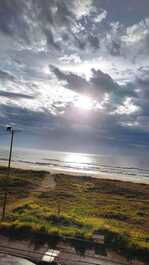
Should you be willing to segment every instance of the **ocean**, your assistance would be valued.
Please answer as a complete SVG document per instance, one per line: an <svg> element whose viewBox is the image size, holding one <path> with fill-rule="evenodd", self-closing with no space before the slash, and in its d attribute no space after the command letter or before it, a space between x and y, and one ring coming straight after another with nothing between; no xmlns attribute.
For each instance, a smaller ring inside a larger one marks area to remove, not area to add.
<svg viewBox="0 0 149 265"><path fill-rule="evenodd" d="M66 172L77 173L85 175L100 177L116 179L122 180L123 179L141 182L149 183L149 167L148 169L149 161L146 159L144 163L144 158L140 157L130 156L131 157L126 156L104 155L77 153L52 151L42 150L28 149L14 148L12 156L12 165L22 166L26 168L41 169L41 170L56 171ZM7 164L8 157L9 151L6 147L0 146L0 159L1 163Z"/></svg>

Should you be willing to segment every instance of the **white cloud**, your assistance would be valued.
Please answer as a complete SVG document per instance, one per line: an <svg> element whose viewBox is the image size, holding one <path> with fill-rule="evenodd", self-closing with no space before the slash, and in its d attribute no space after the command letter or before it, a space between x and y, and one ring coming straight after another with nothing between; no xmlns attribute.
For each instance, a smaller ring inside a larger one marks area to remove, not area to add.
<svg viewBox="0 0 149 265"><path fill-rule="evenodd" d="M101 110L107 109L106 108L107 104L110 103L110 97L108 93L105 93L103 97L103 100L99 103L98 103L96 107Z"/></svg>
<svg viewBox="0 0 149 265"><path fill-rule="evenodd" d="M145 37L149 34L149 18L145 18L147 19L141 21L137 24L135 24L131 26L126 29L126 35L123 36L122 39L124 42L131 45L135 45L137 43L141 43L139 42L144 41Z"/></svg>
<svg viewBox="0 0 149 265"><path fill-rule="evenodd" d="M73 24L71 29L74 34L77 34L85 30L85 28L80 22L76 22Z"/></svg>
<svg viewBox="0 0 149 265"><path fill-rule="evenodd" d="M134 127L138 128L139 127L139 123L136 121L123 121L125 122L121 122L120 124L125 127L127 127L134 128Z"/></svg>
<svg viewBox="0 0 149 265"><path fill-rule="evenodd" d="M123 103L122 105L118 106L116 110L113 112L114 114L127 115L133 114L140 111L140 107L134 104L133 100L131 99L133 98L127 97Z"/></svg>
<svg viewBox="0 0 149 265"><path fill-rule="evenodd" d="M100 23L106 18L108 13L107 12L106 10L103 10L103 12L95 17L94 19L95 23Z"/></svg>
<svg viewBox="0 0 149 265"><path fill-rule="evenodd" d="M74 3L74 12L77 18L78 19L79 19L83 16L87 16L89 15L91 11L95 11L95 7L93 5L93 0L75 0Z"/></svg>
<svg viewBox="0 0 149 265"><path fill-rule="evenodd" d="M80 56L76 54L73 54L69 55L65 55L59 58L59 60L65 64L69 64L73 63L76 64L80 64L81 62Z"/></svg>

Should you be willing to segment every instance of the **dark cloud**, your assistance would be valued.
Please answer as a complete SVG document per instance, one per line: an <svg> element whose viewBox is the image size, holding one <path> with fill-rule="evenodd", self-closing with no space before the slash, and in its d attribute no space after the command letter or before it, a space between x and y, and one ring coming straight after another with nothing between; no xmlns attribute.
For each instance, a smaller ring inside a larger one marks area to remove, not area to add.
<svg viewBox="0 0 149 265"><path fill-rule="evenodd" d="M22 24L22 14L25 6L25 2L20 0L21 1L13 0L14 1L8 0L1 0L0 3L0 25L1 31L2 31L7 34L14 34L15 31L21 26L20 23Z"/></svg>
<svg viewBox="0 0 149 265"><path fill-rule="evenodd" d="M113 41L111 47L111 54L114 56L120 56L121 52L121 43Z"/></svg>
<svg viewBox="0 0 149 265"><path fill-rule="evenodd" d="M143 86L148 86L149 89L149 66L145 66L147 67L140 67L138 70L139 76L137 76L137 78L140 84L145 85Z"/></svg>
<svg viewBox="0 0 149 265"><path fill-rule="evenodd" d="M30 27L27 20L26 19L27 15L29 12L28 5L28 1L19 0L21 1L13 0L14 1L8 0L4 0L0 1L0 29L2 32L8 36L12 37L15 40L19 42L24 42L24 41L28 44L30 44L30 37L29 30L30 32Z"/></svg>
<svg viewBox="0 0 149 265"><path fill-rule="evenodd" d="M18 40L21 44L24 40L27 45L31 45L38 40L40 42L41 38L46 38L47 45L50 45L57 49L60 49L59 44L55 41L55 37L52 31L52 27L64 25L63 24L67 24L68 20L67 18L70 14L67 9L67 7L63 1L59 2L53 0L49 2L48 0L41 1L39 0L28 1L20 0L21 1L13 0L15 1L7 0L2 0L0 3L0 29L3 33L11 36ZM53 8L58 8L55 14L51 13Z"/></svg>
<svg viewBox="0 0 149 265"><path fill-rule="evenodd" d="M58 79L67 82L66 86L70 89L77 92L86 93L90 95L95 96L97 97L102 95L103 93L115 91L116 92L119 86L116 84L108 74L106 74L99 70L92 69L92 76L88 82L85 78L79 76L79 75L71 73L72 72L66 72L62 71L58 68L54 66L50 66L50 68L55 74Z"/></svg>
<svg viewBox="0 0 149 265"><path fill-rule="evenodd" d="M35 130L37 127L39 131L39 128L47 127L48 122L49 124L49 129L52 125L52 120L53 115L48 112L45 113L44 111L32 111L28 109L24 106L20 107L12 105L1 105L0 108L0 113L3 113L3 117L1 117L1 123L6 125L7 124L12 124L10 123L16 124L19 128L26 129Z"/></svg>
<svg viewBox="0 0 149 265"><path fill-rule="evenodd" d="M53 46L55 49L60 50L61 50L60 45L59 43L54 40L54 37L52 31L48 30L44 30L46 36L47 42L48 44Z"/></svg>
<svg viewBox="0 0 149 265"><path fill-rule="evenodd" d="M118 88L118 85L113 80L110 76L111 75L106 74L99 70L96 70L92 69L92 76L90 80L90 81L93 85L93 87L95 87L99 92L100 94L100 90L102 92L108 92L115 91L115 93Z"/></svg>
<svg viewBox="0 0 149 265"><path fill-rule="evenodd" d="M96 49L98 49L100 47L100 43L98 37L97 36L89 35L88 39L90 43L90 45Z"/></svg>
<svg viewBox="0 0 149 265"><path fill-rule="evenodd" d="M15 99L23 98L26 99L34 99L34 96L27 95L20 93L9 92L3 91L0 90L0 96L8 98L12 99L10 98Z"/></svg>
<svg viewBox="0 0 149 265"><path fill-rule="evenodd" d="M50 65L50 68L55 74L58 79L58 80L65 81L67 82L66 87L73 90L73 91L80 92L85 93L83 92L88 92L90 89L90 85L84 78L70 72L66 72L66 73L62 71L58 68L54 66Z"/></svg>
<svg viewBox="0 0 149 265"><path fill-rule="evenodd" d="M92 69L91 73L92 73L90 80L88 81L84 78L79 76L76 74L69 72L65 72L54 66L50 66L51 71L53 71L58 79L58 80L62 81L66 81L66 85L62 84L62 86L64 86L73 91L86 95L91 96L98 101L101 102L106 94L109 95L110 99L106 104L105 112L106 111L110 113L116 110L118 106L123 105L123 102L128 98L132 98L136 105L142 107L138 102L139 97L136 91L135 90L136 86L134 84L130 83L124 86L125 85L119 85L109 76L111 75L106 74L99 70Z"/></svg>
<svg viewBox="0 0 149 265"><path fill-rule="evenodd" d="M26 47L26 45L32 47L37 41L39 42L44 38L46 50L52 47L57 50L61 50L64 45L63 40L65 35L69 35L69 39L71 38L73 48L77 45L77 47L81 50L85 48L88 41L92 47L96 49L99 48L99 42L98 37L89 33L88 30L82 30L83 26L83 21L78 22L77 13L76 8L76 4L72 1L67 1L63 0L61 1L51 0L50 2L47 0L42 1L40 0L27 1L21 0L19 2L16 0L13 1L9 0L2 0L0 3L0 14L1 18L0 29L3 33L11 36L22 45ZM71 29L77 27L80 27L80 32L75 32ZM68 37L64 39L67 44L68 41ZM56 35L60 36L58 41ZM84 1L84 7L86 4Z"/></svg>
<svg viewBox="0 0 149 265"><path fill-rule="evenodd" d="M120 21L125 25L131 25L137 23L142 19L149 16L149 11L148 13L149 7L149 2L148 0L134 1L125 0L125 1L114 0L111 2L112 1L98 0L94 0L95 5L99 8L102 6L103 9L107 10L108 14L108 16L107 18L109 22L114 21Z"/></svg>
<svg viewBox="0 0 149 265"><path fill-rule="evenodd" d="M0 70L0 80L6 81L10 80L8 81L15 81L15 77L10 73Z"/></svg>

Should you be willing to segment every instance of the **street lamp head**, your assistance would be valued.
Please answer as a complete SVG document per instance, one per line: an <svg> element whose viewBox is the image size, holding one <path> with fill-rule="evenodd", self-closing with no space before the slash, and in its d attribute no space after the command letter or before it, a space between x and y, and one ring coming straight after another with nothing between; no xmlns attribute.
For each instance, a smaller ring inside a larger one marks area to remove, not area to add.
<svg viewBox="0 0 149 265"><path fill-rule="evenodd" d="M6 130L9 132L12 132L13 128L11 126L7 126Z"/></svg>
<svg viewBox="0 0 149 265"><path fill-rule="evenodd" d="M22 132L22 130L20 129L15 129L11 126L7 126L6 129L7 132L11 133L15 133Z"/></svg>

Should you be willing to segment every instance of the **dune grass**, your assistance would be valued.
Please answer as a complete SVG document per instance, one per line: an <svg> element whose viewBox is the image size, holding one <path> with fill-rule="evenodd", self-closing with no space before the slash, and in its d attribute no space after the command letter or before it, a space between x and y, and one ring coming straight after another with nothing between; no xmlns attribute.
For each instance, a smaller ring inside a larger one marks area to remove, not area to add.
<svg viewBox="0 0 149 265"><path fill-rule="evenodd" d="M84 177L76 177L59 174L55 175L56 189L50 189L45 192L40 191L41 184L47 173L38 171L13 169L9 181L7 178L5 168L0 168L0 200L2 204L2 190L7 185L9 194L8 198L7 215L5 222L0 222L0 231L8 230L13 231L18 231L24 236L33 233L48 235L63 236L68 236L78 238L85 238L91 240L95 233L100 233L105 235L105 242L107 247L116 249L119 252L127 254L129 256L136 257L141 259L148 260L149 254L149 186L144 184L139 184L108 180L102 180Z"/></svg>

